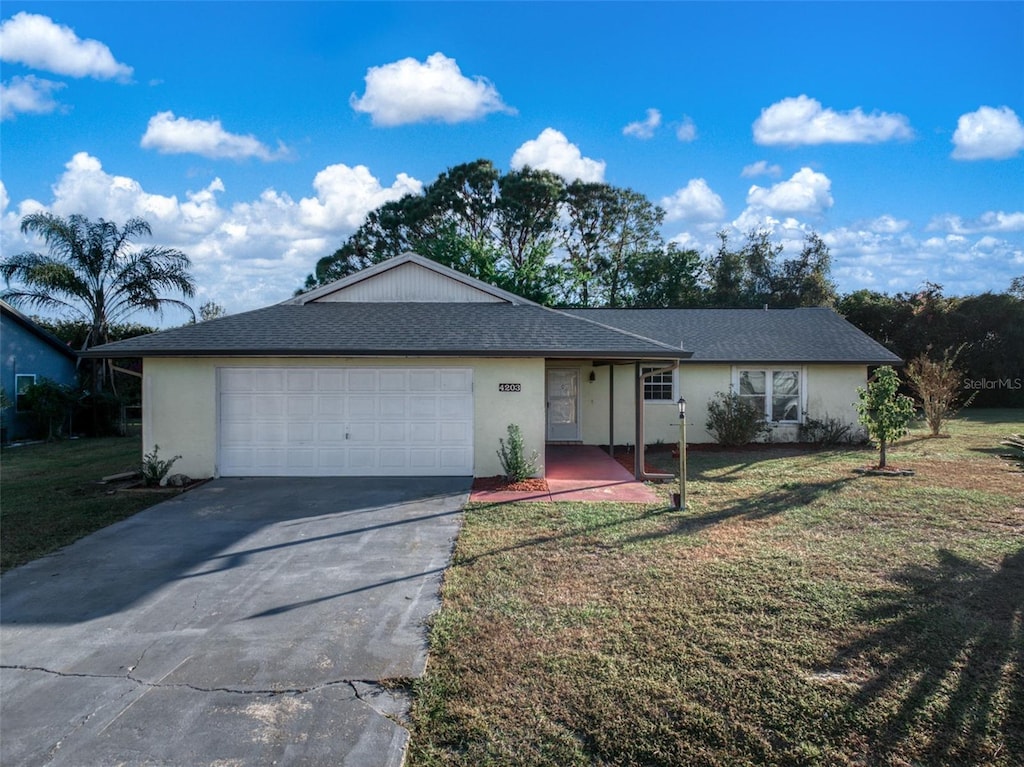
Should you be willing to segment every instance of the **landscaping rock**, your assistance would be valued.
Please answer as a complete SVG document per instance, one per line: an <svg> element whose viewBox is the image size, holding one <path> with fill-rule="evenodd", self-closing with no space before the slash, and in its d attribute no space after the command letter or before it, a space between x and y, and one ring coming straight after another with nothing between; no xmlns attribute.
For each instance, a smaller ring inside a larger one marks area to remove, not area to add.
<svg viewBox="0 0 1024 767"><path fill-rule="evenodd" d="M161 480L160 485L162 487L167 487L182 488L192 483L192 479L186 475L180 473L176 473L165 477Z"/></svg>

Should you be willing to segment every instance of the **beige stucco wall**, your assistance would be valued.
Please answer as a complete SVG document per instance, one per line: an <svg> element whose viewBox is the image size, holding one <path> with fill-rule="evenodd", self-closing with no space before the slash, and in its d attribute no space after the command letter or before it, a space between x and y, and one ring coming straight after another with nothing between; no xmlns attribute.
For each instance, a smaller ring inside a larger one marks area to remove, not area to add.
<svg viewBox="0 0 1024 767"><path fill-rule="evenodd" d="M856 388L865 384L867 369L862 365L782 365L771 366L777 368L801 368L806 370L806 405L808 414L815 419L837 418L856 427ZM683 364L675 397L683 396L687 403L687 441L694 444L715 442L714 437L707 431L708 403L716 393L729 391L734 366L730 364ZM589 444L607 444L609 437L609 365L591 367L589 362L580 364L583 443ZM632 444L636 441L634 425L634 368L631 364L615 366L614 440L618 445ZM678 409L676 403L650 402L645 404L644 441L648 444L677 442L679 437ZM772 438L778 441L793 441L799 436L796 425L779 425ZM591 370L595 375L595 381L588 381Z"/></svg>
<svg viewBox="0 0 1024 767"><path fill-rule="evenodd" d="M144 362L143 452L147 452L159 444L161 457L182 456L172 469L195 478L206 478L216 475L218 432L217 397L217 368L226 367L454 367L473 369L474 382L474 475L493 476L501 473L497 450L509 424L516 423L521 429L528 454L535 449L539 455L539 471L543 472L545 422L544 361L537 359L384 358L377 359L325 358L147 358ZM520 383L521 392L498 392L498 383Z"/></svg>

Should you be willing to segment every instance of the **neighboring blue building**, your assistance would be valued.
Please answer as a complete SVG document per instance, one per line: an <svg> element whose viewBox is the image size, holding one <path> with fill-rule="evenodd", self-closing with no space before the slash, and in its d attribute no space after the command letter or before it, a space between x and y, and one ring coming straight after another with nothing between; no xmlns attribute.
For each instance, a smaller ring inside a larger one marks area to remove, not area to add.
<svg viewBox="0 0 1024 767"><path fill-rule="evenodd" d="M69 346L5 302L0 301L0 384L12 404L2 412L3 439L11 440L32 436L39 430L38 423L31 413L25 411L21 395L26 387L44 378L70 386L77 386L76 366L78 355Z"/></svg>

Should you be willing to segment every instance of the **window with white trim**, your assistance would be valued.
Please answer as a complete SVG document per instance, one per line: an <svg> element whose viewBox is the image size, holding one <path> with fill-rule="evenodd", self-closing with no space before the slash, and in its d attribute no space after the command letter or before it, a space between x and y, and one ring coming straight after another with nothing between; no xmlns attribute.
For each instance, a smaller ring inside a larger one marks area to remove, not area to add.
<svg viewBox="0 0 1024 767"><path fill-rule="evenodd" d="M736 371L736 388L740 397L756 406L768 422L789 423L800 423L802 419L803 374L799 368L782 368L778 369L740 369Z"/></svg>
<svg viewBox="0 0 1024 767"><path fill-rule="evenodd" d="M31 412L31 408L27 402L25 395L28 388L36 383L36 374L16 374L15 379L15 400L16 404L15 408L16 412Z"/></svg>
<svg viewBox="0 0 1024 767"><path fill-rule="evenodd" d="M644 379L644 400L650 402L674 402L674 370L670 370L649 376ZM644 367L641 372L644 374L659 369L654 367Z"/></svg>

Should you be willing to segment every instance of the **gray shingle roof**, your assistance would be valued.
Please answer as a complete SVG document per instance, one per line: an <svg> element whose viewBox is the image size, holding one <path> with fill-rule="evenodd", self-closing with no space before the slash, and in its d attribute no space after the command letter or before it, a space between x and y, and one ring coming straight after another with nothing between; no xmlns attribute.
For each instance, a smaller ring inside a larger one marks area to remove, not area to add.
<svg viewBox="0 0 1024 767"><path fill-rule="evenodd" d="M283 304L100 346L86 352L86 356L269 356L292 355L327 356L386 356L390 355L544 357L627 359L675 359L687 356L680 348L537 305L515 305L507 303L407 303L315 302L302 305Z"/></svg>
<svg viewBox="0 0 1024 767"><path fill-rule="evenodd" d="M902 364L901 359L830 309L824 307L768 310L740 309L590 309L566 310L571 314L611 325L674 346L682 345L694 352L688 362L797 362L879 364Z"/></svg>

